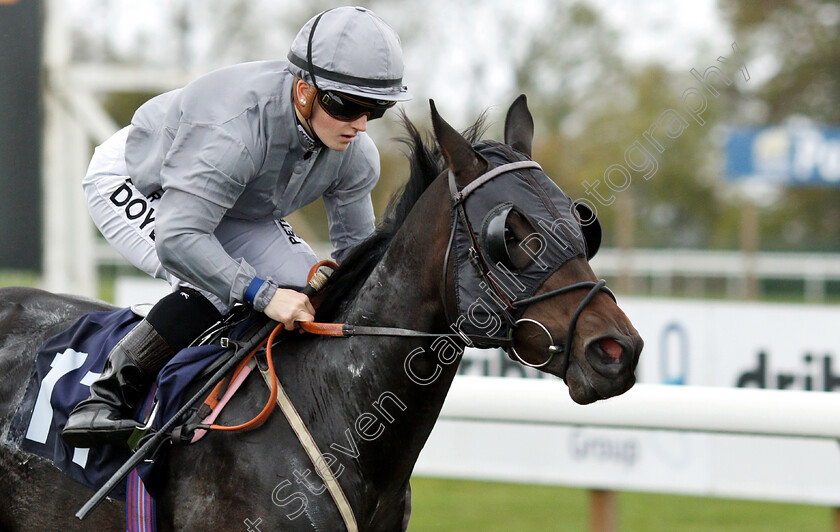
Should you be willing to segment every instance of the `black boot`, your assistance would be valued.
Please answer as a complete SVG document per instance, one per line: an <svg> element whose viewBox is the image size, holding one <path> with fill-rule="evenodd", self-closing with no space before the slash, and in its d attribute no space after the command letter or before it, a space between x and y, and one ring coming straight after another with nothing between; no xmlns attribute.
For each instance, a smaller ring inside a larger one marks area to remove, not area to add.
<svg viewBox="0 0 840 532"><path fill-rule="evenodd" d="M79 403L72 412L62 432L62 437L66 443L74 447L88 448L102 442L124 443L141 424L131 419L132 414L159 370L175 353L149 322L144 319L118 343L110 353L100 378L90 385L90 397Z"/></svg>
<svg viewBox="0 0 840 532"><path fill-rule="evenodd" d="M124 444L135 428L142 426L130 417L162 367L180 350L188 346L195 338L221 318L220 314L213 304L200 293L190 288L182 288L160 300L143 320L116 345L109 355L100 378L90 386L90 397L79 403L72 412L62 432L62 437L66 443L74 447L88 448L99 443L108 442Z"/></svg>

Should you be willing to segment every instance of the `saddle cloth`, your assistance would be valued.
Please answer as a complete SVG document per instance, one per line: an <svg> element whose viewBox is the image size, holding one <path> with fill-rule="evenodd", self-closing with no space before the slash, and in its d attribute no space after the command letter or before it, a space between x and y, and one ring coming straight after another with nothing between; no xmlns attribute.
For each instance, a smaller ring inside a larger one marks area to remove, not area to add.
<svg viewBox="0 0 840 532"><path fill-rule="evenodd" d="M8 444L48 459L70 477L88 487L96 489L102 486L129 457L129 451L122 446L104 445L88 449L70 447L61 439L60 434L73 407L89 395L89 386L100 374L110 351L134 326L141 318L128 309L111 311L91 312L84 315L70 328L45 342L39 349L34 361L30 380L23 398L14 416L7 438ZM200 372L226 350L213 344L181 350L160 372L157 382L157 396L160 406L153 428L159 428L179 409L184 389ZM140 475L148 486L155 472L154 467L137 468ZM111 495L117 497L125 497L125 489L119 486ZM140 405L134 419L140 419L140 411L146 405Z"/></svg>

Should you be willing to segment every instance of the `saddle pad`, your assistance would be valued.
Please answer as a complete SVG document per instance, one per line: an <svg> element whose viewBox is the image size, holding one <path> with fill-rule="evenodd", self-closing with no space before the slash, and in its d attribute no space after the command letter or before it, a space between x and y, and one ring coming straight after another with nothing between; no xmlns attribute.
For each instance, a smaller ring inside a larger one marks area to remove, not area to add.
<svg viewBox="0 0 840 532"><path fill-rule="evenodd" d="M7 438L7 443L28 452L44 457L70 477L88 487L96 489L102 486L129 457L129 451L122 446L104 445L88 449L69 447L59 436L73 407L89 395L89 386L100 374L110 351L141 319L128 308L114 311L90 312L84 315L70 328L45 342L39 349L33 364L32 375L23 398L14 416ZM167 364L158 377L158 397L160 404L156 425L160 426L178 410L185 387L225 349L218 346L209 345L182 350ZM117 497L125 497L124 487L120 486L111 495ZM143 478L153 473L153 469L148 467L139 471Z"/></svg>

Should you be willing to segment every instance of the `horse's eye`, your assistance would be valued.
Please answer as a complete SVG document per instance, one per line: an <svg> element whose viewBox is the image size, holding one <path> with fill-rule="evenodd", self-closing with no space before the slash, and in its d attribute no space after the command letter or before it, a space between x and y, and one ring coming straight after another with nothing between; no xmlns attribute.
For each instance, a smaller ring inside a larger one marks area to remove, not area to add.
<svg viewBox="0 0 840 532"><path fill-rule="evenodd" d="M483 250L488 260L493 264L500 263L510 269L516 270L524 268L532 258L525 248L528 235L535 232L534 227L523 213L511 203L503 203L490 211L486 216L482 224L482 240Z"/></svg>

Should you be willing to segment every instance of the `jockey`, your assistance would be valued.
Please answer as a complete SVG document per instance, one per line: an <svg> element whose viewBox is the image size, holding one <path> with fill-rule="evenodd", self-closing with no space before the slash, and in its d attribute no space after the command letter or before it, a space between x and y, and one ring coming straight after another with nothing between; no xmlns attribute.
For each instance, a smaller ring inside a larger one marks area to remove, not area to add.
<svg viewBox="0 0 840 532"><path fill-rule="evenodd" d="M398 34L372 11L359 7L341 7L323 12L306 23L294 39L287 61L266 61L241 64L210 72L180 89L154 97L137 110L131 123L96 149L83 184L92 218L106 239L135 266L152 276L169 281L175 290L157 303L140 323L111 351L100 378L90 386L90 397L76 405L61 435L73 447L90 447L101 441L124 442L139 424L129 418L145 390L166 362L238 303L246 303L292 330L296 322L313 321L315 311L305 294L284 287L305 286L307 272L318 260L309 245L281 218L323 196L335 261L341 261L353 246L372 234L375 220L370 194L379 177L379 153L366 132L367 122L380 117L397 102L411 99L402 81L403 59Z"/></svg>

